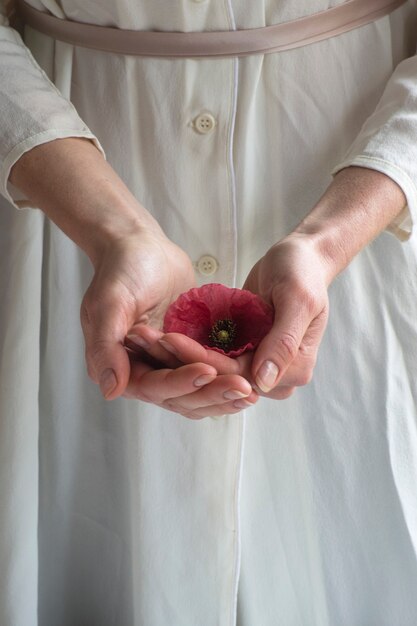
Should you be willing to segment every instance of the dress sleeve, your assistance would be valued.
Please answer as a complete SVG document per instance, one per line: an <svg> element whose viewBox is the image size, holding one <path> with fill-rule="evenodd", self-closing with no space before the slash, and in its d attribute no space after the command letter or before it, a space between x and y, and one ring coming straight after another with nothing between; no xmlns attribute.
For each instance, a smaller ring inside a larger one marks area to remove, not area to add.
<svg viewBox="0 0 417 626"><path fill-rule="evenodd" d="M28 201L8 180L11 168L23 154L34 147L55 139L70 137L85 137L91 139L104 156L104 152L98 140L83 122L70 102L64 98L37 63L16 30L10 27L7 19L4 0L0 0L0 194L17 208L32 206Z"/></svg>
<svg viewBox="0 0 417 626"><path fill-rule="evenodd" d="M402 188L407 200L407 205L400 214L386 229L403 241L409 239L414 225L417 221L417 55L401 62L392 75L374 112L366 121L343 161L332 171L333 175L347 166L359 166L377 170L393 179Z"/></svg>

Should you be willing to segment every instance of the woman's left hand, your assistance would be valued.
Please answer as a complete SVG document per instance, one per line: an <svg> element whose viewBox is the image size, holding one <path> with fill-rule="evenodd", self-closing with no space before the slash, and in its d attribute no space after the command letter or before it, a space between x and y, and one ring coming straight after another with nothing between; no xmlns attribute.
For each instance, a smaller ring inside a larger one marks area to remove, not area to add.
<svg viewBox="0 0 417 626"><path fill-rule="evenodd" d="M329 268L325 259L318 253L313 241L307 236L294 233L272 247L255 265L245 281L244 288L258 294L274 307L274 323L272 329L259 345L253 356L251 367L251 375L257 387L263 394L273 398L282 398L282 390L286 389L289 396L296 387L305 385L311 380L320 343L328 320L329 306L327 289L328 285Z"/></svg>

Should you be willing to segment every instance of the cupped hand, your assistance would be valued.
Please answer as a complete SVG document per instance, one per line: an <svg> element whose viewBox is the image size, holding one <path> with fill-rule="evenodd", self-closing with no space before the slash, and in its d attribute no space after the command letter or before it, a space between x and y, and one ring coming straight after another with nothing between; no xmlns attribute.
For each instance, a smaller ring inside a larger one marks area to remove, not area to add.
<svg viewBox="0 0 417 626"><path fill-rule="evenodd" d="M100 387L105 399L112 399L124 393L131 380L131 362L124 346L125 338L132 326L139 322L152 325L157 328L161 326L166 307L182 292L192 287L195 281L193 268L190 259L156 227L152 229L137 229L118 239L114 239L100 253L95 263L95 275L83 299L81 310L81 321L85 339L87 368L90 376ZM201 375L213 373L213 369L203 365L195 370Z"/></svg>
<svg viewBox="0 0 417 626"><path fill-rule="evenodd" d="M328 263L317 250L314 241L308 237L294 233L272 247L268 251L255 265L245 281L244 288L258 294L274 307L274 323L272 329L259 345L253 356L251 367L251 376L263 394L273 398L280 397L280 392L283 387L291 391L310 382L317 357L319 346L327 324L329 309L328 292L327 294L329 270Z"/></svg>
<svg viewBox="0 0 417 626"><path fill-rule="evenodd" d="M231 360L232 367L225 367L221 358L216 361L214 355L223 356L212 351L207 351L199 344L183 335L172 334L166 335L161 331L145 324L137 324L130 332L127 339L132 365L132 375L125 396L152 403L192 419L198 419L209 416L213 417L232 414L256 404L259 396L242 374L241 367L231 359L224 357L226 364ZM168 340L173 338L184 348L180 353ZM224 373L218 374L218 368L222 368Z"/></svg>

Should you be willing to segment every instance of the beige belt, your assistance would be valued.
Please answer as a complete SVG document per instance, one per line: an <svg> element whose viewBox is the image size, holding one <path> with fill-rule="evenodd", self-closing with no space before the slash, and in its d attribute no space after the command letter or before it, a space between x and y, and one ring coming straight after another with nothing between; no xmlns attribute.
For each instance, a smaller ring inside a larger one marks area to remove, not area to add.
<svg viewBox="0 0 417 626"><path fill-rule="evenodd" d="M348 0L337 6L296 20L260 28L230 31L179 32L155 31L137 31L87 24L58 18L33 8L22 0L17 0L17 13L24 23L52 38L78 46L121 54L155 57L224 57L271 53L292 49L332 37L372 22L388 14L406 2L406 0Z"/></svg>

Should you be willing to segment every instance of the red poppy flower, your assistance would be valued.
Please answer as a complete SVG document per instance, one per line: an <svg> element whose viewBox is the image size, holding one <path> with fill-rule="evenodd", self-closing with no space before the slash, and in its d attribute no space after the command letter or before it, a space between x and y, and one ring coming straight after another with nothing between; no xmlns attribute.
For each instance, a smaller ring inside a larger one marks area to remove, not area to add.
<svg viewBox="0 0 417 626"><path fill-rule="evenodd" d="M221 284L208 284L198 288L194 288L183 294L168 308L164 321L164 332L176 332L184 334L206 347L231 357L235 357L248 350L253 350L272 327L273 321L273 309L258 296L247 290L229 288Z"/></svg>

